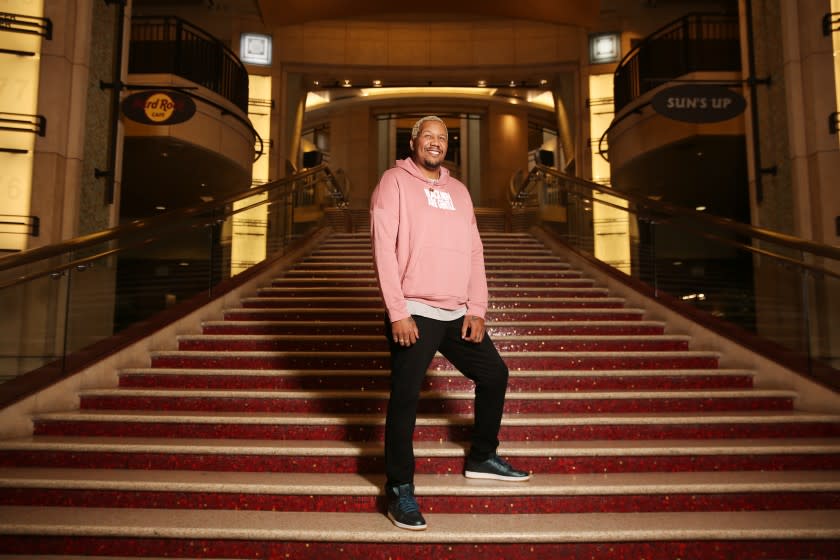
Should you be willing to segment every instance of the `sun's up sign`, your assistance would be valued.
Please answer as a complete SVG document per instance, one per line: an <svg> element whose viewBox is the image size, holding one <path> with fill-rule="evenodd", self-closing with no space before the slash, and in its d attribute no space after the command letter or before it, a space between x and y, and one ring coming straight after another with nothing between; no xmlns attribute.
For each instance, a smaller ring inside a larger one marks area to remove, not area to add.
<svg viewBox="0 0 840 560"><path fill-rule="evenodd" d="M679 121L695 123L710 123L724 121L740 115L746 107L746 102L743 96L721 85L705 84L684 84L666 88L656 93L652 99L651 104L656 112L666 117Z"/></svg>

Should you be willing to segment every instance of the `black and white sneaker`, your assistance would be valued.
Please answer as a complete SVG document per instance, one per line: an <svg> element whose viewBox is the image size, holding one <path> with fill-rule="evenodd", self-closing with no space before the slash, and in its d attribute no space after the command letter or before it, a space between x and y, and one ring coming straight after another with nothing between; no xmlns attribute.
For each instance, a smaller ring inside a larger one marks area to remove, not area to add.
<svg viewBox="0 0 840 560"><path fill-rule="evenodd" d="M427 529L427 524L420 511L419 506L414 496L414 488L413 484L407 483L398 486L386 487L386 493L388 500L388 517L397 527L405 529L418 531Z"/></svg>
<svg viewBox="0 0 840 560"><path fill-rule="evenodd" d="M488 479L508 481L526 481L530 479L530 474L516 469L506 461L497 455L493 456L483 462L467 459L464 473L467 478L482 479Z"/></svg>

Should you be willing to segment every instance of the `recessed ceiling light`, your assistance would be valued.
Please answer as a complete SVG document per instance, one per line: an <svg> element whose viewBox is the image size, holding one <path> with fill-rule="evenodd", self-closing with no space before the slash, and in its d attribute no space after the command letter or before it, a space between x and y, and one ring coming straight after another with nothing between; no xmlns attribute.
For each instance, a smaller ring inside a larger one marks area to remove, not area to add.
<svg viewBox="0 0 840 560"><path fill-rule="evenodd" d="M509 86L512 87L516 87L516 82L513 80L512 79L509 83Z"/></svg>
<svg viewBox="0 0 840 560"><path fill-rule="evenodd" d="M539 85L542 86L546 86L548 83L549 82L545 79L541 79L539 82Z"/></svg>
<svg viewBox="0 0 840 560"><path fill-rule="evenodd" d="M702 206L698 206L694 209L700 212L704 211L708 208L705 206L704 206L700 205Z"/></svg>
<svg viewBox="0 0 840 560"><path fill-rule="evenodd" d="M380 80L373 80L373 82L372 83L374 87L382 87L382 81Z"/></svg>
<svg viewBox="0 0 840 560"><path fill-rule="evenodd" d="M314 80L316 81L313 81L313 85L317 87L318 85L319 87L320 83L318 80Z"/></svg>
<svg viewBox="0 0 840 560"><path fill-rule="evenodd" d="M346 88L352 87L352 84L350 80L348 79L344 79L341 85Z"/></svg>
<svg viewBox="0 0 840 560"><path fill-rule="evenodd" d="M161 205L157 205L159 206L155 206L155 209L161 211L167 210L166 209L166 207Z"/></svg>
<svg viewBox="0 0 840 560"><path fill-rule="evenodd" d="M487 83L486 80L480 80L477 82L477 86L480 87L487 87Z"/></svg>

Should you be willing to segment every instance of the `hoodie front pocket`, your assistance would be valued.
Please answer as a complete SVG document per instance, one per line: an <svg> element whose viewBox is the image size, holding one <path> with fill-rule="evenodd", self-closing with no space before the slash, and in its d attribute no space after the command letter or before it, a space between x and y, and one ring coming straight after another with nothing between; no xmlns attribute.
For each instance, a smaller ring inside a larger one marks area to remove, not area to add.
<svg viewBox="0 0 840 560"><path fill-rule="evenodd" d="M403 292L406 297L419 297L431 299L455 297L459 299L466 299L470 268L470 260L469 255L455 249L444 247L422 247L411 261L403 282Z"/></svg>

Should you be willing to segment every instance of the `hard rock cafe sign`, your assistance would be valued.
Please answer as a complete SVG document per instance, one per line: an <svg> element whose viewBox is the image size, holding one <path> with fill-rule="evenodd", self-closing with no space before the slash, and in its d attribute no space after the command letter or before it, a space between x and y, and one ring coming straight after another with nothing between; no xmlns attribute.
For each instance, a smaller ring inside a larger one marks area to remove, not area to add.
<svg viewBox="0 0 840 560"><path fill-rule="evenodd" d="M174 91L145 91L128 95L122 102L122 111L125 116L137 122L149 125L172 125L182 123L189 120L196 113L196 105L192 98L187 95Z"/></svg>

